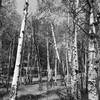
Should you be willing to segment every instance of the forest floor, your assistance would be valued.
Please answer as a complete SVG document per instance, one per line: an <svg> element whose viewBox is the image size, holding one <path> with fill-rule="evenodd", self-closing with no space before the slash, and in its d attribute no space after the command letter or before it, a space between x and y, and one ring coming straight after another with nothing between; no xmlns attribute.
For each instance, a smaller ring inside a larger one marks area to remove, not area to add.
<svg viewBox="0 0 100 100"><path fill-rule="evenodd" d="M17 95L17 100L34 100L32 99L37 100L60 100L59 97L56 92L58 89L62 89L65 87L63 86L62 86L60 81L57 81L57 85L53 85L51 88L50 85L48 89L47 86L47 82L43 82L42 84L42 88L40 91L39 86L39 84L29 85L23 85L19 86L18 92ZM6 95L1 98L0 99L1 100L8 100L8 95Z"/></svg>

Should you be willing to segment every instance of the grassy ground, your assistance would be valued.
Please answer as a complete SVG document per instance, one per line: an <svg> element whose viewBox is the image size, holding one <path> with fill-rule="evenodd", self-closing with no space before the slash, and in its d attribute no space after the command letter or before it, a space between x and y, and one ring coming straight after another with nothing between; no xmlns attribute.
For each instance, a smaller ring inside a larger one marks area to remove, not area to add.
<svg viewBox="0 0 100 100"><path fill-rule="evenodd" d="M55 91L50 91L44 94L36 95L34 95L30 94L21 96L16 99L18 100L60 100L59 97L59 95L58 97Z"/></svg>
<svg viewBox="0 0 100 100"><path fill-rule="evenodd" d="M21 85L18 90L18 94L17 92L18 96L17 94L18 99L16 100L59 100L59 95L58 97L55 91L59 88L64 88L64 86L61 86L60 82L58 80L57 86L54 86L50 87L50 85L48 89L47 86L47 82L45 82L41 85L44 85L42 86L42 90L40 92L39 88L39 84L29 85ZM8 96L6 95L2 95L3 99L4 100L8 100ZM1 98L0 100L2 100Z"/></svg>

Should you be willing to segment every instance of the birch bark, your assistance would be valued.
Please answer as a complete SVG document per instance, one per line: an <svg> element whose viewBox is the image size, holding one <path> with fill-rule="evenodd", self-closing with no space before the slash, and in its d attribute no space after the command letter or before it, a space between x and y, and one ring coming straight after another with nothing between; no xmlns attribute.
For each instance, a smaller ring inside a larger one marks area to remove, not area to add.
<svg viewBox="0 0 100 100"><path fill-rule="evenodd" d="M9 99L10 97L10 100L15 100L16 99L17 91L18 79L19 75L19 71L21 56L22 47L23 39L24 32L26 21L26 20L28 12L28 0L26 0L26 4L24 10L24 14L21 26L20 35L18 41L17 54L15 66L13 78L11 88L10 95Z"/></svg>
<svg viewBox="0 0 100 100"><path fill-rule="evenodd" d="M48 77L48 81L50 81L51 77L50 65L49 58L49 41L47 36L47 67Z"/></svg>
<svg viewBox="0 0 100 100"><path fill-rule="evenodd" d="M89 69L88 74L89 78L88 76L88 83L89 81L88 85L88 89L90 92L88 94L89 99L92 100L97 100L96 89L95 84L96 86L96 80L95 80L97 76L97 74L94 68L95 67L93 63L93 59L97 58L96 57L96 53L95 48L94 39L90 39L89 42L89 49L88 47L89 51L88 55L89 57ZM89 29L89 34L93 34L91 33L95 34L96 32L94 24L92 24L96 21L94 19L93 8L91 8L90 21L90 25L92 26L90 30Z"/></svg>

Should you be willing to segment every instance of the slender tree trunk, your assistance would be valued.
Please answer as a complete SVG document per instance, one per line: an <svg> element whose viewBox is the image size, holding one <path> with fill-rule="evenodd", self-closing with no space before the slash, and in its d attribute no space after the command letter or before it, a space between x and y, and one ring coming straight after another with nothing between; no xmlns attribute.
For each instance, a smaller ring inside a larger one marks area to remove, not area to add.
<svg viewBox="0 0 100 100"><path fill-rule="evenodd" d="M100 100L100 62L99 60L98 71L98 75L97 80L98 78L97 82L98 80L98 87L97 85L98 93L98 100Z"/></svg>
<svg viewBox="0 0 100 100"><path fill-rule="evenodd" d="M68 45L66 48L66 61L67 73L67 85L68 87L69 77L69 66L68 53ZM68 44L68 43L67 42L67 44Z"/></svg>
<svg viewBox="0 0 100 100"><path fill-rule="evenodd" d="M29 76L30 72L30 45L28 48L28 56L27 61L28 59L27 68L27 81L30 85L29 77L31 76Z"/></svg>
<svg viewBox="0 0 100 100"><path fill-rule="evenodd" d="M89 91L89 95L88 93L89 97L89 99L93 100L97 98L96 91L97 93L95 85L96 84L96 80L93 79L97 77L97 74L94 68L93 59L97 58L96 57L96 53L94 41L95 40L93 36L93 39L90 38L89 41L89 49L88 47L89 51L88 55L89 57L89 68L88 77L89 75L88 79L89 83L88 82L89 89L88 87ZM94 18L93 8L91 8L90 21L91 29L89 30L89 34L92 35L92 34L96 34L96 30L94 24L95 21Z"/></svg>
<svg viewBox="0 0 100 100"><path fill-rule="evenodd" d="M9 60L8 71L7 84L7 91L8 93L9 83L10 75L11 63L11 59L12 53L11 55L12 49L11 51L12 47L11 49L12 45L12 41L10 44L9 53Z"/></svg>
<svg viewBox="0 0 100 100"><path fill-rule="evenodd" d="M51 74L50 67L49 54L49 41L47 36L47 67L48 77L48 81L50 81L50 80L51 76L50 78Z"/></svg>
<svg viewBox="0 0 100 100"><path fill-rule="evenodd" d="M37 25L36 20L32 19L32 25L33 29L32 32L33 30L33 35L35 48L36 53L37 57L38 64L39 68L39 88L41 91L42 87L42 68L40 60L39 49L36 39L36 30L37 26L35 25Z"/></svg>
<svg viewBox="0 0 100 100"><path fill-rule="evenodd" d="M0 75L2 72L2 33L0 33ZM1 11L2 4L2 0L0 0L0 9ZM0 13L1 13L1 12L0 11Z"/></svg>
<svg viewBox="0 0 100 100"><path fill-rule="evenodd" d="M89 53L88 48L89 43L88 45L89 41L89 40L87 36L84 37L86 37L85 42L86 40L85 45L85 81L84 82L85 84L83 92L81 93L82 95L82 100L85 100L83 99L88 100L88 77L89 63L88 51ZM88 0L86 0L87 5L86 8L87 9L85 13L85 22L86 20L85 28L84 28L87 33L89 33L89 29L90 25L89 27L90 17L90 5Z"/></svg>
<svg viewBox="0 0 100 100"><path fill-rule="evenodd" d="M55 83L57 83L57 58L55 56Z"/></svg>
<svg viewBox="0 0 100 100"><path fill-rule="evenodd" d="M19 82L21 86L22 83L26 84L25 80L26 74L23 69L24 69L23 62L24 64L24 55L25 49L24 51L25 45L25 37L23 37L23 41L22 50L21 60L20 63L21 63L20 67L20 71ZM24 76L24 74L25 74L25 75Z"/></svg>
<svg viewBox="0 0 100 100"><path fill-rule="evenodd" d="M64 61L62 59L62 65L63 73L65 76L65 70Z"/></svg>
<svg viewBox="0 0 100 100"><path fill-rule="evenodd" d="M38 74L38 79L40 79L40 75L39 66L39 64L37 60L37 64Z"/></svg>
<svg viewBox="0 0 100 100"><path fill-rule="evenodd" d="M67 86L69 87L71 83L71 76L69 72L69 68L70 66L69 61L71 57L71 50L70 52L70 56L69 58L68 51L69 47L68 46L69 41L67 39L67 34L65 32L65 37L66 49L66 61L67 73ZM68 27L69 27L70 22L68 21L70 21L69 17L70 19L69 14L69 0L68 1L68 14L67 12L68 16L67 14ZM70 92L70 90L68 91ZM70 94L71 93L69 93L69 94Z"/></svg>
<svg viewBox="0 0 100 100"><path fill-rule="evenodd" d="M32 83L32 73L33 61L33 42L32 33L31 35L31 42L30 46L31 44L30 49L30 55L31 53L30 58L30 83Z"/></svg>
<svg viewBox="0 0 100 100"><path fill-rule="evenodd" d="M58 52L56 40L54 32L54 28L52 22L51 24L52 36L53 36L54 44L55 49L57 58L58 58L59 62L60 62L59 52Z"/></svg>
<svg viewBox="0 0 100 100"><path fill-rule="evenodd" d="M0 40L0 68L2 68L2 63L1 65L2 61L2 40L1 38ZM2 36L2 34L0 32L0 39Z"/></svg>
<svg viewBox="0 0 100 100"><path fill-rule="evenodd" d="M74 53L73 57L74 55L73 62L73 80L72 84L74 88L72 89L72 93L75 92L76 94L75 98L77 99L77 94L78 96L77 92L78 94L77 90L78 92L77 85L77 80L78 82L77 76L78 72L77 74L78 70L78 67L79 69L78 64L78 57L77 44L77 27L74 22L75 20L76 19L77 19L75 15L73 13L73 30L75 34L74 41L74 48L73 55ZM77 10L78 6L77 2L74 1L74 7L75 5L74 9L75 7ZM75 14L77 11L76 9L76 11ZM76 83L76 87L75 85Z"/></svg>
<svg viewBox="0 0 100 100"><path fill-rule="evenodd" d="M10 72L13 65L13 56L14 48L15 38L15 34L14 36L14 40L13 38L10 44L9 53L9 62L8 69L8 73L7 86L7 92L9 88L10 75L11 73Z"/></svg>
<svg viewBox="0 0 100 100"><path fill-rule="evenodd" d="M71 76L69 70L70 65L69 62L68 49L68 44L67 42L66 54L66 60L67 72L67 86L69 87L70 86ZM70 54L70 56L71 56L71 55Z"/></svg>
<svg viewBox="0 0 100 100"><path fill-rule="evenodd" d="M17 82L18 84L19 71L21 56L21 52L23 40L24 30L26 22L26 18L28 13L27 14L28 8L28 1L26 0L26 6L24 10L24 16L22 21L20 34L18 43L17 54L15 66L13 78L11 87L10 96L10 100L15 100L16 99L17 91L17 84L18 86Z"/></svg>

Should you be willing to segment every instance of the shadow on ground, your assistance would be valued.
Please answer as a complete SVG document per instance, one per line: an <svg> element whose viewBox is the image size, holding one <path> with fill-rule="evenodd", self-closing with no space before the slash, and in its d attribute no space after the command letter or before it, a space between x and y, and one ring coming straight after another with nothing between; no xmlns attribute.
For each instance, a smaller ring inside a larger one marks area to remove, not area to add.
<svg viewBox="0 0 100 100"><path fill-rule="evenodd" d="M3 98L6 94L7 96L7 92L3 91L0 91L0 100L3 100Z"/></svg>
<svg viewBox="0 0 100 100"><path fill-rule="evenodd" d="M37 96L30 94L26 95L22 95L21 97L17 98L17 100L37 100L43 96Z"/></svg>
<svg viewBox="0 0 100 100"><path fill-rule="evenodd" d="M54 91L52 91L52 93L48 91L47 93L39 95L33 95L31 94L23 95L17 98L17 100L47 100L48 97L48 100L60 100L57 98L58 99L54 98ZM52 96L52 99L49 98Z"/></svg>

